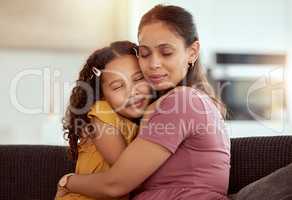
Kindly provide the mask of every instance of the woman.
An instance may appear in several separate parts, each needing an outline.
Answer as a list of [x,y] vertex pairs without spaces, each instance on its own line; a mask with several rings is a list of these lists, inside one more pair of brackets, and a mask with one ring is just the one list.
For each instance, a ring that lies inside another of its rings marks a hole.
[[229,178],[230,156],[230,142],[225,130],[223,122],[224,110],[222,105],[214,95],[199,64],[199,41],[196,29],[191,14],[180,7],[158,5],[146,13],[140,22],[138,35],[139,43],[139,63],[146,79],[150,82],[161,97],[147,108],[137,137],[126,149],[115,163],[107,172],[88,175],[66,175],[60,180],[62,187],[58,190],[64,193],[69,191],[87,195],[99,199],[110,196],[115,197],[122,196],[138,187],[139,189],[132,198],[136,200],[167,199],[171,200],[182,199],[195,199],[199,200],[218,199],[226,199]]

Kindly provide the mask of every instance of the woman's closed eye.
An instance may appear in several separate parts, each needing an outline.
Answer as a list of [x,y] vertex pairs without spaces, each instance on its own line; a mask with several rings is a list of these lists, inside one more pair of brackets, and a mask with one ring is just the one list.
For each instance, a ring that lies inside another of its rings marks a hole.
[[160,50],[161,55],[164,56],[169,56],[173,54],[173,50],[170,48],[164,48]]
[[[161,49],[160,52],[161,55],[167,57],[167,56],[171,56],[173,54],[173,50],[171,49]],[[141,50],[139,53],[139,55],[140,57],[145,58],[151,55],[151,53],[152,52],[148,51]]]
[[151,56],[151,52],[147,49],[143,47],[140,47],[139,50],[139,56],[143,58],[145,58],[149,56],[150,54]]

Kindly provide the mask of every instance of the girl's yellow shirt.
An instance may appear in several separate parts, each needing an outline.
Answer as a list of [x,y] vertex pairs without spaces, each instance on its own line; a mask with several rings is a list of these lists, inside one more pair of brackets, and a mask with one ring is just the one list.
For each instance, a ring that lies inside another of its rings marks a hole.
[[[118,129],[126,141],[127,145],[135,138],[138,131],[138,126],[134,123],[127,119],[117,114],[106,101],[96,101],[87,114],[88,118],[93,118],[95,117],[104,122]],[[75,173],[80,174],[86,174],[105,171],[109,169],[110,165],[108,164],[92,142],[89,140],[81,140],[78,146],[78,157],[76,166]],[[83,195],[72,193],[70,193],[57,200],[92,200],[94,199]],[[108,198],[105,200],[112,200],[114,199]],[[119,198],[122,199],[128,199],[126,198]]]

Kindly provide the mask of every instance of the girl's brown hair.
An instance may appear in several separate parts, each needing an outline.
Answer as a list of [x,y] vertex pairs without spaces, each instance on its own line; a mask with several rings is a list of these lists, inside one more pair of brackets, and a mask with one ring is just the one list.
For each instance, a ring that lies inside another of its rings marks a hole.
[[[140,22],[138,30],[138,36],[145,25],[157,22],[161,22],[168,26],[168,28],[176,33],[183,38],[186,47],[188,47],[194,43],[195,41],[199,41],[199,38],[196,26],[193,20],[193,16],[187,11],[181,7],[169,5],[170,6],[161,5],[157,5],[146,13],[143,16]],[[226,109],[220,98],[216,96],[214,90],[209,83],[205,74],[202,66],[198,58],[193,65],[189,64],[190,65],[186,76],[178,85],[185,85],[191,87],[195,87],[209,96],[220,111],[222,116],[225,118],[226,114]]]
[[128,41],[116,41],[118,42],[111,43],[110,46],[97,50],[90,55],[85,64],[79,73],[78,81],[76,81],[76,85],[73,89],[70,97],[69,104],[65,113],[63,120],[63,124],[64,138],[69,141],[69,150],[68,152],[71,159],[77,160],[78,156],[78,151],[77,147],[78,143],[83,131],[86,124],[90,123],[90,120],[87,116],[88,111],[95,101],[99,100],[103,96],[100,83],[102,75],[98,77],[93,72],[94,67],[100,70],[104,70],[105,66],[116,58],[120,56],[127,55],[132,55],[136,56],[136,51],[137,47],[135,44]]

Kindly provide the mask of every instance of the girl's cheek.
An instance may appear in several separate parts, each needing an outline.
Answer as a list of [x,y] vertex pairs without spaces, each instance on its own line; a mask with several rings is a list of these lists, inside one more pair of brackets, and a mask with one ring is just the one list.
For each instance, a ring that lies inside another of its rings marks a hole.
[[126,89],[124,89],[122,90],[117,93],[115,98],[119,101],[119,105],[123,107],[124,107],[127,101],[128,96],[127,93]]
[[111,101],[114,107],[118,107],[122,106],[122,105],[125,101],[124,99],[126,98],[124,97],[125,95],[123,91],[121,90],[118,91],[115,91],[110,94],[112,95],[109,95],[109,99],[110,97],[109,101]]
[[150,85],[145,81],[143,81],[143,82],[139,84],[138,89],[141,94],[150,94]]

